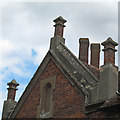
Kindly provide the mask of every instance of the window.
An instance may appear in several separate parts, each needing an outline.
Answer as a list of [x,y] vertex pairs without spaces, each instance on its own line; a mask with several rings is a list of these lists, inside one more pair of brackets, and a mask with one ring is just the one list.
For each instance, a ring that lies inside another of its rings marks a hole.
[[38,107],[37,114],[37,118],[49,118],[53,116],[53,103],[52,99],[53,89],[55,89],[55,84],[56,76],[52,76],[52,77],[42,80],[41,79],[40,86],[40,103]]
[[50,106],[51,92],[51,85],[52,84],[48,83],[44,86],[42,99],[41,110],[41,114],[47,114],[50,110]]

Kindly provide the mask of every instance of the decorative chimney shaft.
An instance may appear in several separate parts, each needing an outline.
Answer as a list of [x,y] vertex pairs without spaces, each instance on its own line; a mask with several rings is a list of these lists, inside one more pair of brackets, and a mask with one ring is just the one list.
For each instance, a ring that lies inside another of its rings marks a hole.
[[115,53],[117,50],[116,51],[115,46],[119,45],[109,37],[107,40],[102,43],[101,43],[104,47],[105,48],[101,51],[104,51],[104,64],[110,63],[114,65],[115,63]]
[[54,36],[58,36],[57,35],[61,37],[63,37],[63,33],[65,25],[63,24],[68,21],[64,20],[66,19],[62,19],[64,18],[60,16],[58,18],[54,20],[55,24],[54,27],[55,25],[55,29]]
[[18,90],[16,87],[20,85],[13,79],[12,81],[7,84],[8,86],[9,84],[9,88],[7,88],[8,90],[8,95],[7,100],[10,99],[11,100],[15,100],[16,90]]

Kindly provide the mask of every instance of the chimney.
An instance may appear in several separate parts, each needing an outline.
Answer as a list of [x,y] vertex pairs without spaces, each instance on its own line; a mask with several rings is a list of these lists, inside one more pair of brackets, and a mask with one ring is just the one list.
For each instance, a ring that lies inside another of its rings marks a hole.
[[115,63],[115,53],[117,50],[116,51],[115,46],[119,45],[109,37],[107,40],[102,43],[101,43],[104,47],[105,48],[101,51],[104,51],[104,64],[110,63],[114,65]]
[[20,85],[13,79],[12,81],[7,84],[8,86],[9,84],[9,88],[7,88],[8,90],[8,95],[7,100],[10,99],[11,100],[15,100],[16,90],[18,90],[16,87]]
[[54,27],[55,25],[55,29],[54,36],[58,36],[57,35],[61,37],[63,37],[63,33],[65,25],[63,24],[68,21],[64,20],[66,19],[62,19],[64,18],[60,16],[58,18],[54,20],[55,24]]
[[115,53],[117,50],[116,51],[115,46],[119,45],[109,37],[105,42],[101,43],[104,47],[103,52],[104,50],[104,65],[100,67],[100,76],[99,91],[99,95],[98,95],[100,100],[106,100],[111,98],[116,95],[116,91],[118,91],[118,68],[119,67],[115,66]]
[[79,59],[83,62],[87,63],[88,65],[88,53],[89,43],[89,39],[87,38],[80,38],[79,41]]
[[92,43],[91,46],[91,60],[90,64],[98,68],[99,68],[100,56],[100,44],[98,43]]
[[59,16],[61,17],[58,17],[58,18],[54,20],[55,24],[54,27],[55,25],[55,29],[54,36],[55,37],[51,38],[50,45],[50,50],[54,50],[55,53],[56,50],[58,45],[61,43],[65,44],[65,38],[64,40],[63,35],[64,27],[65,27],[64,23],[67,22],[64,18],[63,20],[63,17]]

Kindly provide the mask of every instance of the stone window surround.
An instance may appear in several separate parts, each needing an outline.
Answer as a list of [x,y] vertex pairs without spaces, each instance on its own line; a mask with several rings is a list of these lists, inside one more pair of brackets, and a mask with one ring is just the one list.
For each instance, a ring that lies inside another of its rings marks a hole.
[[[37,109],[37,118],[51,118],[53,115],[53,103],[52,99],[53,91],[55,88],[56,75],[53,76],[46,79],[41,80],[40,85],[40,103]],[[52,85],[51,86],[51,91],[50,102],[50,106],[49,110],[50,108],[49,112],[45,113],[46,114],[41,114],[41,107],[43,96],[44,91],[43,93],[44,87],[48,84]]]

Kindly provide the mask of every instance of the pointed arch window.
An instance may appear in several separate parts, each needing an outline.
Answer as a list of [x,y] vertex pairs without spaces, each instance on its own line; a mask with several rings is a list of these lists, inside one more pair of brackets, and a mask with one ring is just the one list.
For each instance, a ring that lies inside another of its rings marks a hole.
[[42,99],[41,108],[41,112],[42,114],[46,114],[50,111],[50,107],[51,93],[51,85],[52,84],[48,83],[44,86]]
[[52,98],[53,94],[52,96],[53,92],[53,89],[55,89],[55,84],[56,76],[52,76],[52,77],[42,80],[41,79],[40,86],[40,103],[38,107],[37,114],[37,118],[49,118],[53,116],[53,103]]

